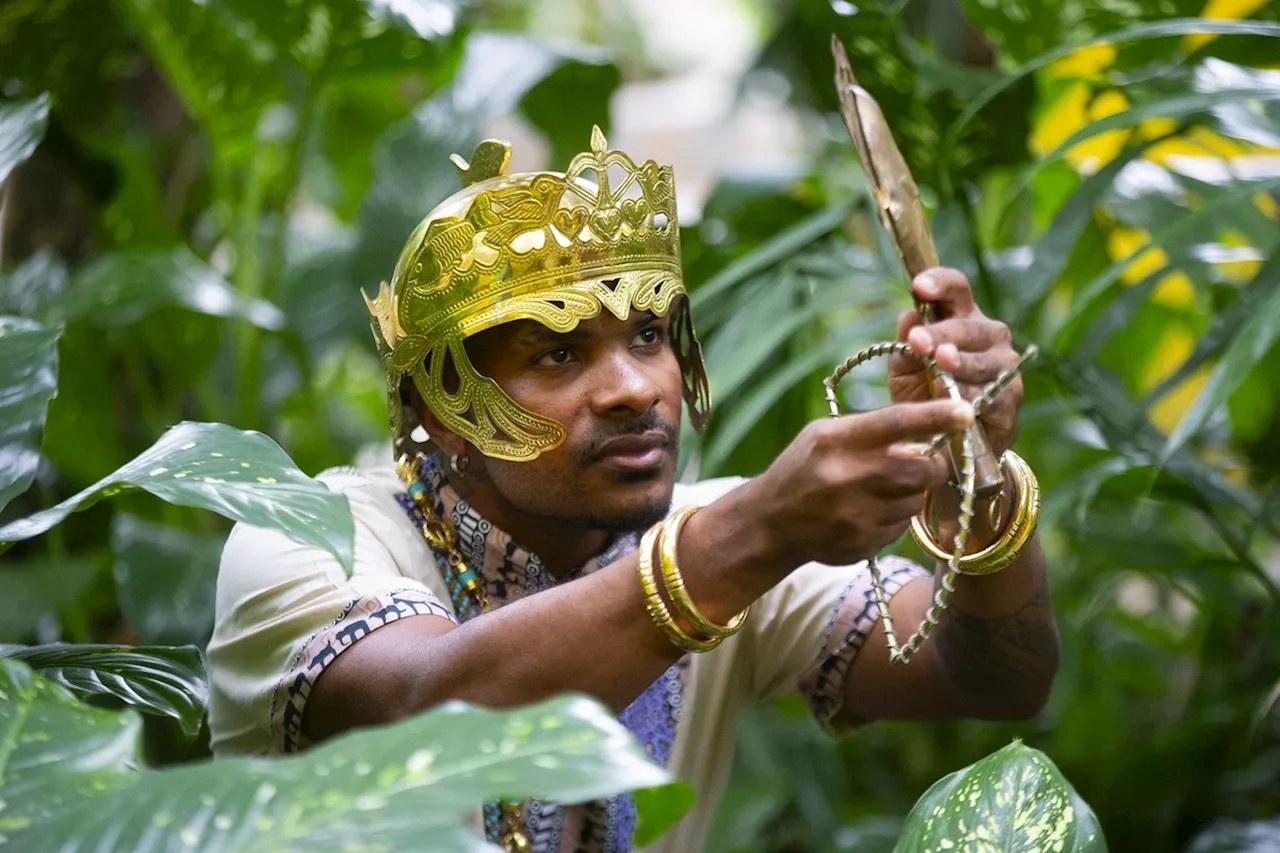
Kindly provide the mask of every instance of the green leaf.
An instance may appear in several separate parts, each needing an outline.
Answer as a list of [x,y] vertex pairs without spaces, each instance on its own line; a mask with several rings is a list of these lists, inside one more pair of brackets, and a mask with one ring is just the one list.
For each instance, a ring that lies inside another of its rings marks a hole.
[[632,843],[638,847],[647,847],[668,831],[687,813],[694,803],[696,796],[693,786],[683,781],[678,781],[663,786],[636,790],[632,793],[638,816]]
[[77,557],[59,559],[47,557],[0,567],[0,588],[5,591],[0,597],[0,643],[28,641],[44,616],[56,613],[75,601],[94,579],[97,569],[92,561]]
[[22,101],[0,102],[0,191],[13,170],[32,155],[46,132],[50,107],[50,97],[46,92],[32,100]]
[[0,657],[0,844],[46,819],[68,802],[124,787],[138,779],[133,770],[140,757],[141,717],[130,711],[120,712],[91,708],[79,702],[66,689],[35,675],[25,663]]
[[43,533],[73,512],[87,507],[101,499],[134,488],[142,489],[170,503],[210,510],[231,519],[278,530],[295,541],[328,551],[351,573],[354,559],[354,525],[345,496],[330,492],[324,485],[301,473],[277,444],[260,433],[237,430],[227,425],[184,422],[168,430],[155,445],[123,467],[56,506],[0,527],[0,548]]
[[562,63],[528,91],[521,101],[520,109],[533,125],[545,135],[550,144],[550,160],[553,169],[563,170],[575,155],[585,149],[584,140],[589,140],[593,125],[598,125],[607,133],[609,129],[608,106],[622,79],[621,71],[609,59],[606,52],[590,52],[584,49],[569,62]]
[[382,851],[420,849],[427,838],[432,852],[490,850],[463,829],[463,817],[491,799],[532,797],[561,802],[577,802],[671,782],[669,774],[651,762],[627,731],[600,704],[582,697],[563,697],[520,709],[496,712],[452,702],[400,723],[353,732],[294,757],[270,759],[232,758],[142,773],[132,788],[93,798],[11,836],[18,849],[101,850],[101,839],[110,839],[115,850],[271,851],[304,849]]
[[207,644],[212,631],[217,570],[224,537],[199,534],[189,530],[150,522],[126,513],[117,513],[112,520],[112,547],[115,557],[113,570],[121,613],[144,642],[151,644],[189,644],[201,647]]
[[894,853],[914,853],[918,851],[983,849],[996,853],[1041,853],[1052,850],[1061,853],[1097,853],[1108,848],[1094,814],[1046,755],[1016,741],[991,755],[938,781],[920,798],[907,817]]
[[1210,416],[1222,406],[1233,392],[1280,338],[1280,287],[1272,291],[1245,323],[1228,347],[1194,402],[1168,438],[1163,454],[1165,459],[1175,452],[1206,423]]
[[184,246],[165,251],[120,252],[101,256],[74,275],[66,291],[46,306],[45,313],[50,318],[65,321],[82,321],[104,326],[129,325],[161,307],[176,305],[207,315],[240,319],[264,329],[275,330],[284,325],[284,314],[268,301],[242,296],[219,274]]
[[0,510],[30,486],[40,462],[40,438],[50,402],[57,392],[58,355],[57,344],[63,329],[16,317],[0,317]]
[[0,657],[21,660],[45,678],[67,689],[83,699],[105,696],[113,697],[144,713],[170,717],[178,721],[186,737],[191,740],[199,733],[208,701],[208,684],[200,651],[194,647],[129,646],[52,644],[39,646],[0,645]]
[[267,104],[285,100],[285,80],[277,65],[276,51],[252,26],[247,27],[220,0],[198,3],[187,0],[115,0],[115,4],[146,48],[149,58],[160,68],[194,120],[210,134],[218,158],[234,159],[252,154],[255,133]]

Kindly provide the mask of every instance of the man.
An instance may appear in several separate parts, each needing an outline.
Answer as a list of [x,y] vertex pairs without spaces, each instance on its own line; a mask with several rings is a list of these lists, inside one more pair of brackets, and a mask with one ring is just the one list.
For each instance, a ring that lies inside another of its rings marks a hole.
[[[392,279],[369,304],[386,371],[398,469],[332,472],[324,480],[349,498],[356,523],[356,568],[349,580],[331,556],[273,532],[238,525],[226,545],[219,580],[216,630],[210,645],[213,745],[217,754],[291,752],[348,729],[397,719],[453,698],[496,707],[520,705],[568,691],[588,692],[614,708],[651,755],[695,787],[698,805],[657,846],[666,851],[698,850],[730,765],[736,711],[749,702],[800,690],[823,725],[837,734],[878,719],[1023,718],[1043,706],[1056,666],[1057,641],[1040,549],[1024,532],[1035,526],[1034,476],[1009,452],[1003,493],[978,504],[963,569],[942,622],[907,667],[892,667],[866,560],[900,537],[930,494],[939,527],[919,535],[939,555],[955,533],[959,500],[945,458],[922,449],[932,436],[958,433],[973,421],[971,404],[931,400],[922,362],[903,355],[890,363],[892,407],[810,424],[759,477],[673,486],[682,400],[695,427],[706,423],[708,389],[682,283],[672,170],[608,149],[599,129],[565,174],[506,175],[506,143],[483,142],[469,164],[455,158],[466,187],[430,213],[408,240]],[[936,269],[913,283],[917,297],[937,304],[941,321],[923,328],[912,312],[900,320],[898,335],[973,392],[1016,362],[1007,327],[981,315],[961,274]],[[487,805],[486,831],[509,851],[627,851],[636,812],[626,795],[602,803]],[[883,559],[883,587],[900,637],[923,620],[934,593],[930,572],[903,560]],[[1005,453],[1013,439],[1022,386],[1015,380],[981,416],[995,453]]]

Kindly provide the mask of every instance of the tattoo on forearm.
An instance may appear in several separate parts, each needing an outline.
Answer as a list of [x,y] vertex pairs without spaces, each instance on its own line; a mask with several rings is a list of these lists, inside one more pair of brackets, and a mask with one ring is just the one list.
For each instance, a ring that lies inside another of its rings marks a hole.
[[989,619],[973,616],[952,608],[947,611],[936,637],[941,661],[954,682],[966,694],[995,700],[1002,696],[1021,695],[1041,689],[1057,667],[1058,641],[1047,578],[1042,576],[1034,594],[1021,608],[1007,616]]

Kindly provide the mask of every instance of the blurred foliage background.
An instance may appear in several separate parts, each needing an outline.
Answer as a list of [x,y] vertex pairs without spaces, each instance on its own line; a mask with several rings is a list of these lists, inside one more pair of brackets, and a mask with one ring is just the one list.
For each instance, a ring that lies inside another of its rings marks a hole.
[[[871,211],[853,150],[835,113],[828,35],[842,36],[862,82],[880,101],[927,199],[943,261],[969,274],[983,306],[1043,352],[1028,378],[1020,451],[1037,469],[1047,498],[1043,528],[1065,649],[1050,706],[1031,724],[875,725],[839,745],[826,741],[795,702],[760,708],[744,719],[732,784],[713,833],[712,851],[888,851],[908,808],[934,780],[1020,737],[1049,754],[1098,814],[1113,851],[1275,850],[1280,843],[1280,547],[1280,371],[1280,7],[1256,0],[890,0],[856,3],[845,0],[474,0],[9,0],[0,9],[0,314],[28,317],[52,330],[30,375],[0,377],[0,405],[29,405],[27,425],[4,438],[0,521],[22,517],[75,493],[128,461],[179,420],[220,421],[273,435],[308,474],[332,465],[386,458],[384,394],[359,289],[377,290],[414,223],[457,185],[447,157],[492,134],[514,139],[516,168],[562,167],[600,122],[616,147],[677,166],[686,270],[718,408],[706,436],[685,435],[683,477],[758,473],[806,421],[824,414],[819,379],[847,354],[891,335],[907,286]],[[0,568],[0,642],[204,643],[211,630],[212,589],[224,519],[128,494],[7,551]],[[161,720],[147,720],[153,760],[172,763],[204,754]],[[878,406],[887,394],[871,369],[848,387],[849,407]]]

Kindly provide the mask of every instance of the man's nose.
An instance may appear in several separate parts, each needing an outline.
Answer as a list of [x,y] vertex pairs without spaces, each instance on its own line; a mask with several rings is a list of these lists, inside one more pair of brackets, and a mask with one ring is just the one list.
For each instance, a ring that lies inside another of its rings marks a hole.
[[661,398],[661,388],[641,363],[628,351],[612,353],[600,363],[593,378],[591,405],[594,413],[601,417],[630,417],[643,414],[653,408]]

